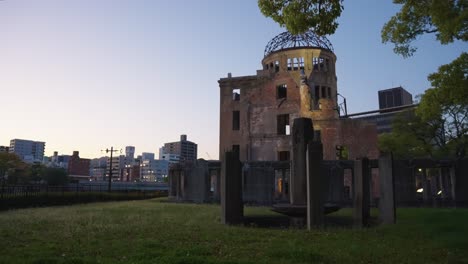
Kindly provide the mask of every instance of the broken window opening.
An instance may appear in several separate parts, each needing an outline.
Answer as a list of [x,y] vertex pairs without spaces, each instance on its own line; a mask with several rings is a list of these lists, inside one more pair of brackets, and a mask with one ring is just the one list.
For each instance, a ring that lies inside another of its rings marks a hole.
[[313,57],[313,62],[312,60],[313,66],[313,70],[318,70],[319,58],[317,57]]
[[269,65],[267,64],[265,64],[265,69],[268,70],[269,69]]
[[327,87],[327,96],[330,100],[331,96],[331,88],[329,87]]
[[270,70],[274,68],[274,66],[273,62],[271,63],[270,64]]
[[240,128],[240,112],[238,111],[233,111],[233,117],[232,122],[233,130],[239,130]]
[[329,59],[327,59],[329,58],[325,59],[325,65],[326,69],[324,70],[328,71],[330,70],[330,68]]
[[290,135],[290,125],[286,125],[285,129],[286,135]]
[[326,88],[327,87],[323,86],[321,88],[321,98],[326,98]]
[[289,161],[290,159],[290,151],[278,151],[278,161]]
[[324,58],[320,57],[319,60],[319,65],[320,71],[324,71]]
[[289,114],[282,114],[277,116],[277,134],[280,135],[286,135],[286,126],[289,126]]
[[294,61],[290,58],[288,58],[287,61],[287,70],[290,71],[291,71],[293,62]]
[[279,61],[275,61],[275,72],[279,72]]
[[314,96],[313,94],[314,100],[313,109],[316,110],[319,108],[319,103],[320,93],[319,95],[320,90],[320,86],[316,85],[314,91]]
[[300,70],[304,70],[304,59],[305,58],[301,57],[299,59],[299,68]]
[[232,145],[232,149],[233,155],[235,155],[238,159],[240,156],[240,146],[238,145]]
[[297,58],[293,58],[293,70],[295,70],[295,71],[299,69],[299,59]]
[[282,84],[277,86],[277,99],[287,98],[287,86],[286,84]]
[[238,89],[233,89],[232,92],[232,97],[233,101],[239,101],[240,99],[240,89],[236,88]]

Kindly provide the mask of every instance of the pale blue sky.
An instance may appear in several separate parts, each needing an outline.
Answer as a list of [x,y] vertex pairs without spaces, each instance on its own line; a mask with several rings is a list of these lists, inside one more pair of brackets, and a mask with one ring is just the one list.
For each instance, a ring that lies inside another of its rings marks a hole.
[[[108,147],[123,148],[127,145],[135,145],[137,153],[154,152],[165,142],[178,141],[180,134],[188,134],[188,139],[197,143],[199,157],[216,159],[218,155],[219,125],[219,89],[217,80],[232,71],[233,76],[254,75],[260,67],[264,48],[268,41],[285,30],[259,12],[256,0],[173,0],[169,1],[151,0],[3,0],[0,4],[0,145],[8,145],[10,139],[19,138],[46,141],[46,156],[56,150],[63,154],[70,154],[74,150],[79,150],[82,157],[92,158],[104,155],[99,151]],[[414,95],[419,94],[429,87],[426,75],[437,70],[439,65],[448,63],[468,48],[465,42],[442,46],[436,42],[434,36],[426,36],[417,41],[418,52],[408,60],[394,54],[391,45],[382,45],[379,33],[383,25],[398,9],[390,0],[347,0],[336,35],[329,36],[338,59],[337,63],[338,91],[347,98],[349,113],[377,109],[377,90],[401,85]]]

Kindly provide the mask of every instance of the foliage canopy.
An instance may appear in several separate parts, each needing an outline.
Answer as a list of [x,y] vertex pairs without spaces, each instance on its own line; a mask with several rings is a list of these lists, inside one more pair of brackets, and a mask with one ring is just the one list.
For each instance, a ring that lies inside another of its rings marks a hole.
[[258,5],[261,11],[266,17],[270,17],[281,26],[286,28],[291,34],[300,34],[306,32],[311,28],[319,35],[324,35],[333,34],[336,30],[338,26],[336,19],[340,16],[343,9],[342,0],[258,0]]
[[457,40],[468,41],[468,1],[464,0],[393,0],[394,3],[402,5],[401,10],[390,19],[384,26],[381,32],[382,42],[385,43],[390,42],[394,44],[394,52],[405,57],[412,56],[417,49],[410,45],[412,41],[416,40],[418,36],[428,33],[435,33],[438,41],[442,44],[447,44]]

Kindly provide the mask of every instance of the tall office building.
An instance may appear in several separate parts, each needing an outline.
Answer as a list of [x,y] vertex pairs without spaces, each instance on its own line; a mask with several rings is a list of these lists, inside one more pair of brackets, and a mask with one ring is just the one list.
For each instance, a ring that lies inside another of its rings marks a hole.
[[154,153],[144,152],[143,151],[141,160],[153,160],[155,159],[155,155]]
[[404,88],[400,86],[401,87],[397,87],[378,91],[379,105],[379,109],[383,109],[388,108],[401,106],[406,105],[410,105],[413,103],[412,96],[409,92],[407,92]]
[[180,137],[180,141],[178,142],[165,143],[163,148],[160,149],[160,157],[161,157],[166,154],[176,154],[180,156],[180,160],[185,161],[196,161],[197,157],[197,144],[187,140],[187,136],[185,135],[181,135]]
[[42,162],[44,157],[45,146],[45,142],[34,141],[30,140],[16,139],[12,139],[10,142],[9,152],[18,155],[23,161],[31,163],[36,162]]
[[135,149],[135,147],[133,146],[126,146],[125,151],[125,153],[127,160],[134,159]]

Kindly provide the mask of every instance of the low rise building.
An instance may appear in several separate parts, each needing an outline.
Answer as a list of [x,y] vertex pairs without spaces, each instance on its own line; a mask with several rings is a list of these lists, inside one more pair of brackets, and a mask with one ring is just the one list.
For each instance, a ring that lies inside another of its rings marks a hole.
[[90,159],[84,159],[79,157],[79,153],[78,151],[74,151],[72,156],[70,158],[68,165],[68,173],[71,180],[80,181],[89,181],[90,177]]

